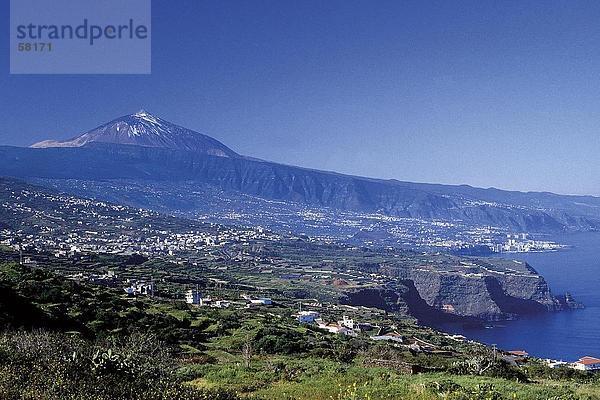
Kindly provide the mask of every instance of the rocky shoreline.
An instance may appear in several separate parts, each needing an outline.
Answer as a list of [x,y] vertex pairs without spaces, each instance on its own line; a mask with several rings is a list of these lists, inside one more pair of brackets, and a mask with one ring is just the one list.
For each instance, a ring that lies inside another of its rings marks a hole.
[[381,267],[380,271],[396,279],[393,283],[375,290],[360,290],[348,295],[346,302],[356,305],[373,305],[385,308],[389,311],[396,311],[402,307],[397,304],[403,303],[409,314],[421,320],[438,321],[482,321],[487,322],[517,319],[522,316],[577,309],[581,309],[585,306],[574,299],[570,293],[556,296],[552,293],[545,279],[526,263],[501,259],[466,259],[456,258],[455,263],[447,263],[443,265],[430,264],[417,267],[405,267],[398,265]]

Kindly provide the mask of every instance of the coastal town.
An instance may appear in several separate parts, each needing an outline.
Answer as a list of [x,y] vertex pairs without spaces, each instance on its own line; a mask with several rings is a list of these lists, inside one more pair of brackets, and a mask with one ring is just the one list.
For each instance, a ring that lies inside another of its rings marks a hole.
[[[227,220],[229,226],[207,221],[204,217],[194,220],[173,217],[166,220],[157,212],[60,194],[23,191],[13,193],[0,205],[11,213],[5,218],[24,218],[45,223],[24,225],[18,230],[0,229],[0,244],[21,246],[39,251],[51,251],[61,255],[83,252],[101,252],[119,254],[140,253],[148,256],[175,255],[191,251],[221,247],[231,241],[274,240],[296,235],[263,229],[259,224],[243,229],[245,220],[238,214]],[[475,227],[453,222],[392,217],[382,215],[349,213],[331,216],[321,212],[306,210],[297,210],[300,225],[313,228],[301,237],[323,243],[347,243],[353,245],[382,247],[387,246],[423,250],[459,252],[463,254],[483,255],[497,253],[555,251],[565,249],[565,245],[546,239],[532,239],[528,233],[506,233],[505,229],[494,227]],[[34,207],[39,202],[44,203],[48,206],[41,209]],[[294,223],[292,218],[288,227],[293,229]],[[139,221],[149,221],[144,225],[140,225]]]
[[[155,212],[69,196],[25,190],[11,194],[11,202],[4,201],[5,221],[36,221],[21,224],[21,229],[0,229],[0,245],[19,253],[19,263],[31,267],[46,264],[71,280],[120,289],[125,296],[171,299],[202,309],[241,309],[258,312],[274,307],[283,307],[285,315],[300,325],[312,326],[333,335],[367,338],[374,342],[383,342],[418,353],[445,355],[449,348],[432,343],[426,338],[403,331],[402,327],[384,317],[384,312],[377,308],[340,304],[334,300],[339,290],[372,288],[389,285],[390,277],[383,273],[363,271],[318,254],[312,266],[310,253],[303,253],[300,262],[289,256],[282,257],[268,247],[278,248],[283,243],[328,244],[332,241],[300,235],[282,235],[259,227],[244,228],[163,216]],[[155,259],[178,267],[186,276],[166,278],[164,274],[133,268],[114,268],[90,269],[98,255],[105,255],[114,259],[142,257],[138,262]],[[516,234],[502,234],[505,241],[491,248],[497,252],[555,251],[563,247],[553,242],[530,239],[526,233]],[[479,266],[471,262],[446,260],[442,255],[436,268],[441,268],[446,262],[448,272],[465,269],[461,276],[467,277],[479,269],[494,274],[523,274],[513,269],[517,266]],[[309,287],[331,299],[291,300],[259,287],[293,286],[299,285],[310,294]],[[594,357],[587,355],[577,361],[567,362],[556,360],[544,361],[548,367],[595,371],[600,368]],[[529,356],[525,351],[503,353],[503,357],[517,364]],[[460,335],[445,334],[450,343],[479,344]],[[414,270],[430,271],[430,267],[418,264],[431,260],[411,257],[404,262],[416,262]],[[480,237],[492,234],[502,237],[500,232],[484,229],[473,231]],[[455,313],[455,305],[438,304],[440,312]],[[339,244],[341,252],[360,251],[359,246]],[[387,250],[395,258],[405,253]],[[448,228],[444,223],[432,224],[440,228]]]
[[[446,347],[440,346],[412,334],[406,335],[401,327],[384,318],[384,311],[375,308],[351,306],[325,302],[319,299],[291,301],[287,299],[274,299],[265,295],[246,293],[242,290],[227,291],[214,289],[224,284],[233,288],[229,283],[210,277],[213,283],[212,288],[203,292],[198,286],[190,288],[190,284],[177,285],[176,289],[169,296],[186,303],[191,307],[225,309],[242,309],[258,312],[268,311],[272,307],[288,310],[287,316],[293,319],[300,325],[310,325],[330,334],[352,337],[364,337],[374,342],[380,341],[418,353],[441,355],[452,354]],[[117,288],[121,288],[124,294],[131,297],[159,298],[166,293],[163,288],[165,284],[164,280],[141,276],[133,278],[130,273],[122,277],[117,271],[109,269],[103,273],[87,272],[79,268],[78,272],[65,274],[67,278],[76,281]],[[600,360],[590,356],[584,356],[579,360],[570,362],[559,360],[544,359],[543,361],[549,368],[565,368],[593,372],[600,370]],[[70,260],[82,260],[86,258],[83,251],[56,252],[49,256],[58,263]],[[530,357],[525,350],[502,352],[502,357],[510,363],[520,364]],[[23,265],[37,267],[46,257],[22,255],[20,261]],[[462,335],[443,334],[452,343],[467,343],[479,346],[484,346]],[[344,274],[344,280],[360,282],[363,278],[358,275]],[[326,271],[319,271],[320,274],[327,273],[327,279],[338,274],[333,268]],[[385,277],[372,274],[369,281],[385,281]],[[173,256],[172,261],[186,265],[185,260]],[[117,256],[131,255],[136,253],[128,252]],[[293,279],[298,279],[301,275],[289,276]],[[37,254],[28,250],[27,254]],[[244,258],[237,258],[238,262]],[[342,318],[336,319],[339,314]],[[228,241],[234,240],[228,237]]]
[[562,245],[552,241],[542,240],[536,240],[530,239],[526,233],[519,234],[506,234],[507,241],[503,243],[493,244],[490,246],[493,252],[500,253],[513,253],[536,252],[542,252],[562,250],[567,248],[567,245]]

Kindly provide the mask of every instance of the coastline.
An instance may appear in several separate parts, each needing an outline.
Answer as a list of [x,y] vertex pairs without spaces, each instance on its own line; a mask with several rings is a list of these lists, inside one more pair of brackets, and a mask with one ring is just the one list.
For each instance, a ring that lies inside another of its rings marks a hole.
[[[584,309],[568,309],[558,312],[551,312],[538,315],[523,316],[518,319],[505,321],[499,323],[487,323],[488,327],[473,327],[469,329],[456,324],[439,324],[436,328],[451,333],[461,334],[469,338],[489,345],[496,344],[502,348],[510,349],[514,348],[525,349],[531,355],[541,359],[566,360],[576,360],[583,356],[600,356],[597,344],[597,332],[600,327],[600,294],[596,293],[600,263],[595,250],[600,246],[600,232],[579,232],[556,235],[551,238],[567,246],[557,251],[497,253],[490,257],[528,262],[547,282],[553,294],[570,292],[575,299],[585,305]],[[543,341],[538,340],[543,337]]]

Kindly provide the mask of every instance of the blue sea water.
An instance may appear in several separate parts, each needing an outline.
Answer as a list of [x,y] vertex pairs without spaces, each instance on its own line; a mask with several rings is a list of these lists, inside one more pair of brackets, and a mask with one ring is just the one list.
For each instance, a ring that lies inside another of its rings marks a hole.
[[556,252],[536,253],[502,254],[501,257],[526,261],[545,277],[553,293],[561,294],[568,290],[576,300],[585,303],[586,309],[544,314],[490,325],[485,328],[466,328],[461,325],[447,325],[440,327],[444,330],[462,334],[472,339],[489,344],[495,344],[500,348],[507,350],[526,350],[530,354],[538,357],[572,361],[586,355],[600,357],[600,233],[579,233],[553,237],[557,242],[570,245],[569,249]]

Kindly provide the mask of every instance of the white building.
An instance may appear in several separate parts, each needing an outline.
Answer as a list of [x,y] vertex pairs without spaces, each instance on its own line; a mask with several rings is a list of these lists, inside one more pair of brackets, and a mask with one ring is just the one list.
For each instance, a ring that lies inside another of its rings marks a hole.
[[572,364],[572,366],[574,369],[586,371],[593,371],[600,370],[600,359],[590,356],[586,356],[581,358],[577,361]]
[[396,332],[391,332],[386,334],[380,335],[371,336],[371,339],[375,341],[390,341],[399,343],[403,343],[403,336]]
[[231,304],[229,301],[225,300],[217,300],[214,304],[213,306],[217,308],[229,308]]
[[330,333],[337,334],[345,335],[348,336],[352,336],[354,337],[358,335],[354,330],[345,327],[338,324],[335,324],[327,323],[319,319],[315,321],[317,322],[319,328],[326,330]]
[[129,295],[143,295],[154,296],[154,292],[155,288],[153,282],[148,283],[143,281],[132,280],[128,280],[128,283],[130,283],[130,286],[124,288],[124,291]]
[[555,368],[566,367],[570,366],[568,365],[570,364],[564,361],[548,359],[544,361],[548,367],[553,369]]
[[191,304],[200,304],[202,300],[202,297],[199,291],[190,289],[186,293],[186,303]]
[[269,298],[259,298],[257,299],[250,299],[250,303],[252,304],[259,305],[270,305],[272,304],[272,300]]
[[351,329],[355,329],[355,324],[354,320],[349,318],[345,315],[344,315],[342,320],[337,322],[339,323],[338,324],[344,327]]
[[200,298],[199,301],[199,305],[205,307],[203,306],[211,307],[213,306],[213,302],[211,297],[209,295],[208,297]]
[[296,318],[298,322],[307,324],[314,323],[317,318],[321,317],[319,313],[315,311],[300,311],[296,316]]

